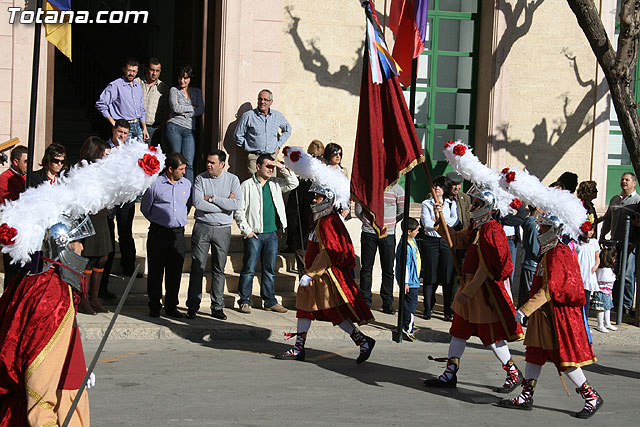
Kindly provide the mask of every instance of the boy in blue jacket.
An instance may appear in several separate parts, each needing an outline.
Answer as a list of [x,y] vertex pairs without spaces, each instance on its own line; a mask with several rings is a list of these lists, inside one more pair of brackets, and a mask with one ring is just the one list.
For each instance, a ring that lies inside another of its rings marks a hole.
[[[417,306],[420,283],[420,278],[419,274],[421,267],[420,253],[415,238],[419,230],[419,222],[413,218],[408,218],[408,221],[402,223],[402,228],[407,227],[408,231],[408,237],[406,269],[404,289],[403,332],[404,338],[410,341],[415,341],[414,328],[415,310]],[[404,262],[400,259],[404,240],[401,239],[396,251],[396,269],[395,267],[396,278],[400,277],[400,269]],[[402,291],[402,284],[399,284]]]

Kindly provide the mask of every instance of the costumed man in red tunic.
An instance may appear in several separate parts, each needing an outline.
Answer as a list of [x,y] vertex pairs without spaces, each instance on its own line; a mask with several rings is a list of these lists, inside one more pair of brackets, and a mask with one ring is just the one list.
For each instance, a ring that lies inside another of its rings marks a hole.
[[504,169],[502,183],[507,190],[545,214],[541,215],[536,219],[539,229],[540,252],[537,267],[529,294],[529,298],[517,312],[516,318],[521,323],[528,317],[528,327],[524,343],[526,347],[525,355],[526,365],[522,391],[516,398],[503,400],[498,403],[504,407],[528,410],[532,409],[534,391],[543,365],[551,359],[560,374],[564,373],[576,385],[576,391],[585,401],[583,409],[573,415],[579,418],[590,418],[601,406],[604,400],[587,381],[581,367],[595,362],[590,333],[583,307],[585,303],[584,289],[577,257],[571,248],[559,241],[564,233],[575,238],[588,221],[586,212],[581,202],[567,191],[546,187],[534,176],[525,171],[516,172]]
[[[0,426],[40,426],[61,424],[66,416],[87,372],[84,355],[76,320],[76,313],[82,287],[83,271],[88,260],[80,256],[82,249],[81,240],[95,233],[89,217],[85,217],[80,221],[66,220],[50,228],[44,243],[44,258],[49,264],[43,272],[25,277],[16,285],[9,288],[0,299]],[[89,426],[89,399],[85,392],[74,411],[70,426]],[[93,373],[87,384],[88,388],[96,383]]]
[[576,391],[586,400],[582,410],[574,415],[579,418],[589,418],[602,406],[603,400],[587,381],[581,366],[590,364],[596,361],[593,351],[588,328],[582,308],[585,303],[585,294],[577,258],[569,247],[559,242],[559,238],[562,234],[562,225],[557,216],[539,218],[539,239],[541,246],[537,269],[531,287],[529,300],[517,311],[517,318],[521,323],[525,317],[529,317],[527,332],[524,343],[526,347],[525,357],[526,365],[522,391],[516,398],[503,400],[498,403],[503,407],[532,410],[534,390],[543,365],[549,360],[554,363],[559,372],[564,372],[576,386]]
[[285,164],[299,176],[305,179],[314,179],[310,190],[314,195],[312,207],[313,229],[309,235],[305,255],[305,264],[306,274],[301,277],[296,297],[297,319],[297,333],[285,334],[290,337],[296,336],[296,342],[293,348],[282,354],[278,354],[275,358],[287,360],[305,360],[305,342],[312,320],[329,321],[343,329],[361,350],[356,362],[360,364],[369,358],[376,340],[363,334],[355,324],[361,325],[373,321],[373,316],[353,277],[353,270],[355,266],[355,252],[349,235],[342,218],[336,211],[339,207],[349,206],[349,182],[342,173],[323,164],[309,155],[300,147],[289,147],[285,152]]
[[[506,342],[521,340],[523,336],[522,327],[515,321],[515,309],[507,286],[513,267],[506,236],[500,224],[492,218],[496,201],[495,193],[488,188],[481,188],[474,186],[468,193],[472,200],[471,214],[472,220],[469,228],[457,232],[449,230],[455,249],[468,249],[462,268],[464,276],[453,303],[454,316],[450,332],[451,336],[446,369],[439,377],[425,380],[425,385],[429,387],[455,387],[461,358],[466,346],[466,341],[472,336],[478,336],[484,345],[491,349],[502,364],[507,376],[502,386],[495,389],[499,393],[509,393],[522,381],[522,375],[514,363]],[[435,230],[444,235],[443,225],[436,221]],[[442,205],[436,205],[436,211],[441,211]]]

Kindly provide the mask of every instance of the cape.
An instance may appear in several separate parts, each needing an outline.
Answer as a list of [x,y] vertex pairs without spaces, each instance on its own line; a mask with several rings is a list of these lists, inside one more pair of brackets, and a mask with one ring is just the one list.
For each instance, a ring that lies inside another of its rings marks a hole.
[[314,285],[298,289],[298,298],[315,298],[321,292],[314,292],[313,286],[329,286],[327,294],[331,295],[330,308],[305,314],[298,310],[298,317],[302,316],[320,320],[331,321],[336,324],[340,323],[340,319],[349,318],[360,325],[373,320],[373,316],[355,281],[353,273],[355,266],[355,252],[347,230],[341,218],[336,213],[332,213],[319,219],[316,224],[316,236],[318,243],[309,241],[305,255],[305,264],[308,270],[318,256],[326,256],[326,269],[320,280],[316,281]]
[[[44,391],[31,388],[29,380],[36,371],[46,358],[54,344],[58,344],[58,340],[65,339],[67,343],[59,343],[69,347],[69,332],[74,326],[75,312],[71,287],[62,280],[54,267],[39,274],[26,276],[20,283],[10,287],[0,299],[0,426],[11,425],[28,425],[27,411],[28,407],[27,396],[39,402],[39,406],[48,405],[48,399],[44,397]],[[56,385],[61,377],[61,372],[45,373],[54,377]],[[78,370],[81,372],[85,362],[82,357],[82,367]]]
[[488,308],[491,312],[495,314],[505,332],[508,341],[517,341],[524,337],[521,325],[515,321],[515,307],[510,294],[505,283],[511,275],[513,268],[508,242],[501,225],[493,219],[481,226],[478,230],[472,231],[472,237],[462,269],[465,274],[474,274],[482,263],[489,271],[489,277],[475,294],[470,301],[466,303],[469,307],[461,306],[454,301],[454,311],[469,322],[474,323],[473,313],[480,313]]
[[[576,255],[572,251],[569,247],[563,244],[559,244],[542,255],[541,259],[543,274],[535,274],[530,291],[530,297],[537,293],[540,289],[545,289],[546,303],[550,309],[551,314],[549,322],[539,323],[550,328],[555,350],[558,351],[559,368],[576,367],[591,364],[597,360],[593,352],[585,317],[582,308],[585,302],[584,288]],[[539,308],[532,316],[541,316],[542,312]],[[540,333],[528,329],[528,333]]]

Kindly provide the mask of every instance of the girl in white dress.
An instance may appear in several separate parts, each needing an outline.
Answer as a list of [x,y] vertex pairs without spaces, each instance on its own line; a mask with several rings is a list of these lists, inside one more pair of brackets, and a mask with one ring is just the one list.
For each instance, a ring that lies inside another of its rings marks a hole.
[[585,291],[586,302],[584,307],[586,316],[589,316],[590,299],[592,292],[599,291],[596,274],[600,261],[600,249],[598,241],[593,238],[594,230],[592,227],[586,227],[589,229],[582,232],[578,239],[578,244],[576,248],[577,255]]

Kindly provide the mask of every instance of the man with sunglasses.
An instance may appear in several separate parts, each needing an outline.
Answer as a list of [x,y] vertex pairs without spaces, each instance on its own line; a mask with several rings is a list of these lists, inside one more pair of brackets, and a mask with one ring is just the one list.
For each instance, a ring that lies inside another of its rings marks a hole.
[[[285,207],[282,194],[296,188],[299,183],[297,177],[280,163],[275,161],[270,155],[262,154],[256,159],[256,168],[252,177],[246,180],[241,184],[242,196],[242,207],[235,212],[234,217],[244,237],[244,250],[243,265],[238,286],[240,311],[248,315],[251,311],[251,298],[254,274],[258,258],[262,260],[261,296],[265,310],[283,313],[287,311],[275,298],[275,266],[278,250],[278,241],[277,230],[287,228]],[[279,169],[282,177],[273,177],[275,168]]]
[[258,93],[257,108],[246,112],[241,116],[234,134],[234,139],[237,145],[242,148],[248,153],[247,160],[247,166],[249,174],[254,174],[256,170],[256,160],[261,154],[266,154],[276,158],[283,144],[288,140],[291,135],[292,128],[282,113],[272,109],[273,95],[269,89],[264,89]]

